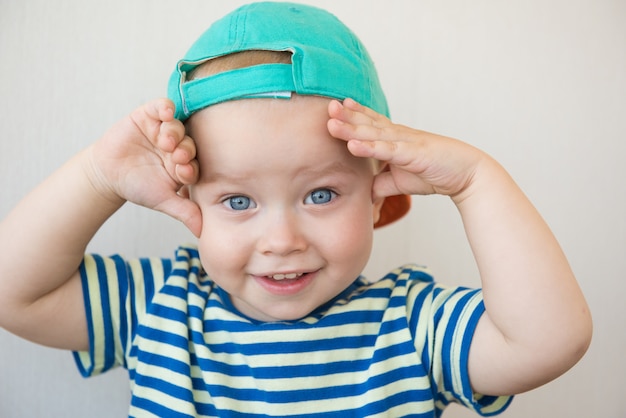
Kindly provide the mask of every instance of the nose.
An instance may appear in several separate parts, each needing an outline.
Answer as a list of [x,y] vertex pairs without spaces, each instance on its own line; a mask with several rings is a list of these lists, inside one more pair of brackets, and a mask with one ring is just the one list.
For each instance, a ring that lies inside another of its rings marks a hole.
[[308,243],[305,237],[301,223],[296,214],[286,211],[279,211],[269,216],[257,243],[258,251],[263,254],[284,256],[293,253],[301,252],[307,249]]

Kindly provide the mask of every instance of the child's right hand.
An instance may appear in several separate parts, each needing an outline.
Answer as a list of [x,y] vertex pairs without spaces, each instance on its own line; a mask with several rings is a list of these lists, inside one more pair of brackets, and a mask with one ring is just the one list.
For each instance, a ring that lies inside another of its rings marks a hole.
[[127,200],[149,208],[161,211],[182,221],[194,234],[199,235],[201,228],[200,208],[185,195],[184,188],[197,181],[199,171],[195,158],[196,148],[181,122],[174,119],[174,106],[168,99],[158,99],[141,106],[111,128],[94,144],[68,161],[22,199],[0,224],[0,326],[19,336],[44,345],[75,350],[85,350],[90,348],[83,299],[83,292],[79,266],[89,243],[101,226]]
[[91,147],[85,170],[91,183],[99,194],[111,201],[121,203],[128,201],[165,213],[181,221],[198,237],[201,229],[201,213],[197,205],[189,199],[183,191],[187,186],[196,182],[199,174],[194,141],[185,134],[185,128],[181,122],[174,118],[174,105],[169,99],[158,99],[149,102],[138,108],[111,128],[102,138]]

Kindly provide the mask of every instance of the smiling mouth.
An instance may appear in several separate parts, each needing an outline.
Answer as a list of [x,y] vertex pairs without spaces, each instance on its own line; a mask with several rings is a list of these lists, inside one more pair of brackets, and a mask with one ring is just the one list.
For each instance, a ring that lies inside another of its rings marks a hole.
[[277,296],[293,296],[299,293],[305,289],[314,281],[318,274],[319,270],[312,271],[307,271],[284,273],[277,273],[251,276],[267,291]]
[[289,273],[285,274],[276,274],[268,276],[265,276],[273,280],[277,281],[288,280],[292,280],[297,279],[304,275],[304,273]]

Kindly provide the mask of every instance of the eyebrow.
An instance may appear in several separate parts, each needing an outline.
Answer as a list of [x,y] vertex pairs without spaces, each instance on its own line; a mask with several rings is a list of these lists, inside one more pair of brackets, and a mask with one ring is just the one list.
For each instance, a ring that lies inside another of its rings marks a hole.
[[349,166],[335,161],[329,164],[318,167],[313,167],[304,169],[299,171],[299,174],[303,174],[307,176],[322,176],[335,173],[352,175],[356,176],[357,174],[356,170]]
[[[354,168],[336,161],[334,162],[316,167],[308,167],[297,171],[297,175],[314,178],[337,174],[343,174],[353,176],[358,176],[357,172]],[[205,181],[212,182],[220,180],[226,180],[234,182],[242,182],[250,180],[254,175],[243,173],[236,173],[220,171],[212,171],[209,176],[205,177]]]

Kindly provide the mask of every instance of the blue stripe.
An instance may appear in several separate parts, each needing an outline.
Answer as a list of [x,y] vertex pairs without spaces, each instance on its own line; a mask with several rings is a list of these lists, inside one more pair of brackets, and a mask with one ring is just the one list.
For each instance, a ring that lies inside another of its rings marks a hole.
[[140,259],[140,262],[142,270],[145,293],[145,298],[146,302],[151,301],[154,295],[155,290],[154,285],[154,279],[150,259],[143,258],[145,259]]
[[[254,388],[245,389],[207,383],[205,389],[215,397],[225,397],[239,401],[250,402],[258,401],[273,404],[286,404],[290,403],[344,398],[361,396],[372,390],[375,390],[404,379],[411,379],[420,374],[416,372],[417,366],[410,365],[406,367],[395,369],[380,375],[374,376],[362,383],[334,386],[309,388],[305,390],[298,389],[294,390],[265,391]],[[423,401],[431,396],[431,389],[416,389],[410,391],[412,400]],[[410,399],[403,399],[401,403],[410,402]],[[203,383],[197,381],[195,385]]]
[[407,296],[404,295],[400,296],[394,296],[389,299],[388,307],[391,308],[401,307],[405,306],[406,302],[406,297]]
[[95,343],[94,339],[94,335],[91,318],[93,318],[92,309],[88,290],[88,280],[85,265],[84,259],[80,264],[79,269],[83,291],[83,299],[85,308],[88,327],[89,350],[90,366],[89,368],[85,368],[83,364],[80,360],[79,352],[73,352],[73,356],[76,364],[82,376],[87,377],[91,375],[94,371],[94,347]]
[[[377,350],[371,358],[356,360],[329,362],[320,364],[306,363],[294,365],[282,365],[275,367],[269,366],[252,368],[247,365],[234,365],[222,362],[209,358],[198,358],[193,352],[191,360],[193,365],[197,365],[203,370],[209,370],[231,376],[238,377],[254,375],[256,379],[267,379],[282,378],[286,376],[293,377],[318,377],[343,373],[359,372],[368,370],[373,365],[392,357],[414,353],[412,341],[406,342]],[[419,377],[427,375],[427,370],[420,367],[415,370]],[[314,341],[311,346],[314,347]]]
[[[359,293],[351,296],[350,300],[357,300],[367,298],[379,299],[377,298],[384,299],[389,298],[391,293],[391,289],[384,287],[375,287],[370,283],[368,288],[367,286],[367,291],[363,291]],[[377,282],[376,285],[380,285],[380,282]],[[369,284],[361,284],[366,286]],[[389,278],[385,280],[390,280]]]
[[[296,416],[299,418],[335,418],[358,417],[368,416],[374,414],[385,412],[390,408],[407,402],[406,398],[411,395],[412,392],[405,392],[392,395],[387,398],[380,401],[365,405],[361,407],[327,412],[321,412],[306,414],[301,413]],[[220,418],[269,418],[276,417],[276,415],[269,415],[261,413],[242,413],[237,411],[227,410],[220,410],[216,412]],[[417,414],[403,415],[403,418],[434,418],[436,414],[432,411],[421,414]]]
[[243,345],[229,342],[230,343],[212,344],[211,349],[216,353],[239,354],[248,356],[268,354],[288,354],[305,353],[313,351],[318,352],[373,346],[378,335],[364,335],[362,336],[333,337],[328,339],[321,339],[313,341],[289,341],[273,343],[260,343]]
[[[426,303],[426,299],[431,297],[432,288],[434,287],[434,284],[430,283],[420,290],[421,291],[414,296],[416,297],[413,303],[413,308],[412,312],[408,313],[410,315],[409,320],[409,328],[414,341],[415,339],[416,333],[421,310],[422,310]],[[423,341],[419,341],[423,346],[416,348],[421,349],[421,362],[429,368],[431,367],[431,355],[430,351],[431,347],[428,346],[428,340],[429,334],[427,333]]]
[[[271,416],[265,414],[253,413],[241,413],[236,411],[228,410],[218,410],[216,416],[223,418],[271,418]],[[298,418],[302,418],[300,415]]]
[[213,288],[212,283],[199,287],[196,283],[192,282],[189,282],[188,287],[188,292],[195,295],[199,296],[204,299],[208,299],[210,290]]
[[199,252],[197,248],[191,247],[179,247],[176,252],[176,261],[183,261],[188,262],[190,259],[195,258],[199,258]]
[[384,310],[359,311],[351,311],[328,315],[318,322],[311,324],[302,321],[287,324],[283,322],[267,323],[258,323],[248,322],[243,320],[237,321],[224,320],[210,317],[210,312],[207,307],[224,308],[221,304],[209,300],[206,308],[190,306],[190,315],[199,318],[204,318],[204,332],[227,331],[230,333],[242,333],[258,331],[284,331],[286,326],[294,330],[318,329],[323,328],[333,328],[337,326],[354,324],[363,325],[380,323],[385,312]]
[[[136,395],[132,397],[131,404],[139,409],[150,412],[155,415],[160,417],[177,418],[194,418],[194,415],[189,415],[178,412],[170,409],[162,405],[146,399],[145,398],[141,398]],[[139,418],[141,415],[135,416],[128,416],[131,417],[135,417]]]
[[136,373],[136,384],[139,384],[143,387],[147,387],[160,392],[184,401],[188,401],[193,403],[193,394],[191,390],[186,388],[181,387],[165,380],[143,375]]
[[148,310],[148,312],[159,317],[187,324],[188,315],[185,312],[177,309],[162,305],[158,303],[153,303]]
[[[405,330],[407,326],[407,318],[403,314],[403,316],[390,320],[382,322],[378,333],[379,336],[382,336],[396,332],[400,330]],[[407,337],[410,337],[409,333],[407,333]]]
[[[478,322],[485,310],[483,301],[481,301],[472,313],[468,322],[468,324],[462,339],[462,346],[460,364],[461,370],[468,370],[468,361],[471,342]],[[463,388],[463,394],[469,399],[473,399],[473,393],[469,379],[469,373],[462,373],[461,377]],[[479,291],[475,291],[470,294],[472,297]],[[491,403],[497,398],[493,398],[488,402]]]
[[373,362],[382,362],[387,360],[387,359],[408,354],[415,353],[415,350],[413,342],[409,340],[386,347],[375,352],[373,358]]
[[434,283],[433,277],[427,272],[423,270],[423,266],[421,269],[419,266],[409,265],[402,270],[403,273],[409,273],[409,280],[414,281],[418,281],[428,283]]
[[190,365],[184,362],[172,358],[158,354],[153,353],[139,350],[138,355],[142,362],[142,363],[159,366],[178,373],[188,376],[190,375]]
[[175,285],[169,284],[165,284],[159,293],[166,294],[170,296],[178,298],[185,301],[189,299],[189,295],[196,295],[204,299],[207,299],[209,294],[206,290],[199,287],[192,283],[188,283],[188,287],[186,288]]
[[[134,338],[138,328],[138,316],[136,299],[137,297],[134,283],[135,279],[132,269],[127,265],[129,288],[129,311],[130,319],[131,341]],[[132,353],[134,346],[130,348]],[[142,280],[141,276],[138,280]],[[122,304],[122,301],[119,302]]]
[[[121,345],[125,354],[128,341],[128,337],[129,333],[128,328],[129,321],[128,321],[125,303],[129,290],[129,277],[125,262],[119,257],[114,257],[116,272],[118,278],[119,298],[119,310],[118,314],[120,319],[119,322],[120,327],[118,331]],[[126,356],[122,356],[123,360],[122,366],[126,368],[127,366],[127,361]]]
[[146,326],[142,326],[138,331],[139,335],[148,340],[155,341],[173,346],[187,350],[188,348],[188,339],[185,337],[164,331],[159,329],[153,328]]
[[98,280],[98,284],[101,295],[101,308],[103,317],[104,331],[104,361],[103,370],[108,370],[113,366],[115,359],[114,335],[112,327],[111,309],[106,270],[106,266],[102,257],[95,257]]
[[343,373],[358,372],[368,370],[372,363],[370,359],[330,362],[322,364],[314,364],[282,365],[274,367],[258,367],[252,368],[247,365],[233,365],[217,361],[212,359],[196,358],[195,360],[202,370],[209,370],[235,377],[243,377],[252,375],[256,378],[261,379],[271,379],[289,377],[297,378],[302,377],[318,377]]
[[[446,305],[442,302],[436,306],[437,310],[433,314],[433,320],[435,324],[439,324],[443,315],[444,311],[443,307]],[[433,287],[432,290],[432,294],[431,299],[433,302],[437,301],[438,296],[445,290],[439,287]]]
[[[414,390],[397,393],[386,397],[378,401],[368,404],[358,410],[358,416],[366,416],[383,413],[394,407],[404,404],[411,401],[422,402],[430,396],[430,390],[422,389],[424,390]],[[418,418],[419,417],[424,418],[433,416],[432,411],[424,414],[420,414],[404,415],[403,418],[412,417]]]
[[[444,380],[444,386],[447,391],[454,392],[452,373],[454,369],[452,366],[451,352],[450,350],[453,346],[454,337],[458,331],[458,324],[460,316],[467,306],[468,301],[473,297],[472,293],[465,293],[454,306],[447,323],[443,339],[443,349],[441,355],[442,359]],[[469,345],[463,348],[469,349]],[[462,352],[462,356],[468,354]],[[444,349],[448,347],[448,351]]]

